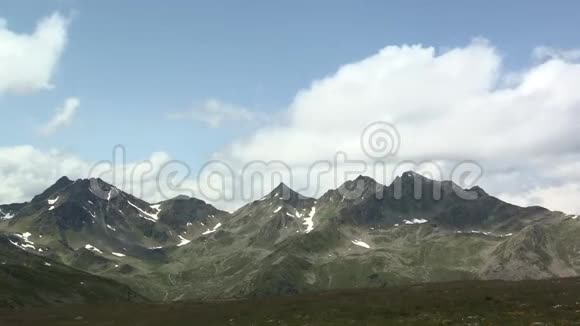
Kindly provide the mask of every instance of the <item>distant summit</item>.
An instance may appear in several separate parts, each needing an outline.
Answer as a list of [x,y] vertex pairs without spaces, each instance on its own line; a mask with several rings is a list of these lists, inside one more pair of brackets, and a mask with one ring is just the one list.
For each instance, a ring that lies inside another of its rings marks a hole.
[[282,182],[276,187],[267,195],[263,198],[278,199],[283,200],[289,202],[295,202],[301,200],[308,199],[309,197],[304,196],[291,188],[287,185]]

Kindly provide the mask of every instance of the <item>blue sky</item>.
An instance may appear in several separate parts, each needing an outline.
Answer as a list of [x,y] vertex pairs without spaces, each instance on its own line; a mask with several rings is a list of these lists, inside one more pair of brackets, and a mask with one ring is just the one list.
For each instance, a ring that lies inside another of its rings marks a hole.
[[[579,45],[577,34],[580,6],[575,0],[555,3],[524,1],[438,1],[244,1],[160,1],[0,0],[0,17],[6,21],[5,29],[22,36],[32,34],[38,22],[56,12],[67,19],[66,44],[50,77],[51,89],[40,89],[24,94],[0,91],[0,107],[5,122],[0,130],[0,149],[28,145],[43,153],[55,149],[87,161],[110,159],[113,146],[120,143],[126,147],[129,160],[142,160],[159,151],[197,167],[217,153],[232,157],[245,156],[228,149],[232,144],[248,158],[261,156],[250,143],[281,137],[283,142],[269,152],[292,152],[293,136],[313,135],[299,124],[300,117],[312,115],[322,126],[327,119],[340,124],[349,122],[348,114],[332,108],[313,109],[320,79],[327,78],[331,86],[340,84],[339,68],[349,65],[360,74],[365,63],[387,46],[399,46],[394,57],[415,58],[419,68],[426,52],[417,48],[406,55],[401,46],[419,44],[437,49],[435,57],[452,49],[465,50],[451,70],[465,68],[467,77],[471,69],[483,84],[488,72],[477,70],[489,63],[489,74],[498,67],[486,60],[500,60],[500,80],[515,80],[540,66],[533,50],[543,47],[551,54],[567,50],[570,58],[576,56]],[[534,191],[564,184],[562,180],[539,173],[536,167],[520,167],[512,162],[499,164],[497,160],[488,164],[489,170],[498,171],[485,182],[501,193],[500,180],[509,174],[512,183],[528,185],[529,197],[534,198]],[[215,124],[183,117],[211,100],[235,117],[232,121]],[[47,133],[40,132],[67,98],[79,98],[80,104],[69,124]],[[490,45],[481,52],[470,45],[477,38],[487,39]],[[516,177],[508,172],[520,168],[531,173]],[[370,76],[357,89],[373,86]],[[368,76],[374,69],[389,69],[384,63],[366,71]],[[561,154],[574,162],[577,152]],[[450,156],[471,159],[464,151]],[[288,138],[282,138],[285,130],[297,131]],[[297,104],[297,94],[305,94],[306,100]],[[419,88],[410,98],[423,96]],[[537,144],[547,144],[551,140],[539,139]],[[552,180],[546,184],[528,180]],[[274,125],[283,129],[269,133]],[[539,146],[536,158],[544,148]],[[351,113],[359,109],[354,104]],[[401,103],[404,108],[411,100]],[[396,118],[398,114],[384,113]]]

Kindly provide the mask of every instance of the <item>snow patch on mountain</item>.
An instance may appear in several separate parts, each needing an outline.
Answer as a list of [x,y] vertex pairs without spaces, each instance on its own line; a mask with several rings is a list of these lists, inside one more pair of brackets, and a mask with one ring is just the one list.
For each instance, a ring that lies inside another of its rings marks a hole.
[[499,237],[509,237],[513,235],[513,233],[502,234],[498,234],[487,231],[473,230],[469,231],[456,231],[457,234],[476,234],[488,236]]
[[119,257],[125,257],[126,255],[121,253],[113,252],[112,251],[112,255]]
[[96,218],[96,214],[89,209],[83,206],[83,209],[88,213],[90,214],[93,219]]
[[219,227],[223,224],[219,223],[215,225],[213,229],[209,229],[201,234],[205,235],[210,234],[216,232]]
[[144,218],[150,221],[156,222],[158,219],[159,210],[154,214],[146,212],[133,203],[129,201],[127,201],[129,204],[139,211],[140,214],[139,215]]
[[7,213],[1,217],[1,219],[6,220],[12,219],[15,216],[9,212],[10,213]]
[[[36,244],[29,239],[32,235],[32,234],[28,232],[24,232],[26,233],[20,234],[16,233],[13,235],[19,238],[23,241],[23,243],[19,243],[11,240],[9,240],[10,243],[17,247],[18,247],[23,250],[29,249],[36,250],[35,245]],[[39,249],[40,253],[41,252],[43,250]]]
[[423,224],[428,222],[428,220],[424,219],[419,219],[415,218],[411,220],[404,220],[403,222],[408,225],[419,224]]
[[314,207],[313,206],[309,213],[305,217],[304,213],[301,213],[297,211],[296,210],[295,217],[299,218],[303,218],[303,223],[306,227],[305,233],[307,233],[311,232],[314,228],[314,224],[313,217],[314,217],[316,212],[316,208]]
[[53,205],[58,201],[59,197],[58,195],[55,199],[48,199],[47,201],[49,205]]
[[103,254],[103,252],[99,249],[89,244],[86,244],[84,248],[91,251],[101,254]]
[[180,235],[179,236],[179,237],[181,241],[177,246],[179,247],[189,244],[191,241],[187,239],[186,239]]
[[371,248],[370,245],[369,245],[361,240],[352,240],[351,242],[356,245],[364,248],[369,249]]
[[5,212],[7,213],[3,212],[0,208],[0,220],[8,220],[13,218],[15,216],[10,212]]
[[282,208],[282,206],[280,206],[272,213],[276,213],[279,212]]
[[312,207],[311,211],[310,211],[309,215],[304,218],[304,223],[303,223],[306,227],[306,231],[304,232],[308,233],[311,232],[314,228],[314,223],[313,219],[315,215],[316,211],[316,207]]
[[9,240],[10,243],[17,247],[18,247],[23,250],[30,249],[36,250],[35,246],[27,243],[24,243],[20,244],[11,240]]
[[14,234],[17,236],[21,238],[26,242],[28,242],[32,243],[29,239],[30,235],[31,237],[32,235],[30,232],[26,232],[22,234]]

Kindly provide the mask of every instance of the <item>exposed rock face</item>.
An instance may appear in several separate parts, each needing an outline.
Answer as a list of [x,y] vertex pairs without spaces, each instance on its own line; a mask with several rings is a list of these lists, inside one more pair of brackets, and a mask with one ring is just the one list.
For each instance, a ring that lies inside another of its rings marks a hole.
[[3,245],[24,254],[50,258],[56,262],[129,284],[140,292],[156,299],[224,298],[294,293],[335,288],[378,287],[397,284],[470,279],[504,279],[513,280],[573,276],[580,272],[580,219],[539,207],[523,208],[509,204],[489,195],[481,188],[462,189],[451,181],[434,181],[412,172],[406,172],[387,187],[368,177],[361,176],[327,192],[318,199],[305,197],[282,183],[261,199],[247,204],[231,214],[220,210],[198,199],[182,196],[158,203],[148,203],[98,179],[72,181],[64,177],[28,203],[0,206],[0,228],[8,239]]

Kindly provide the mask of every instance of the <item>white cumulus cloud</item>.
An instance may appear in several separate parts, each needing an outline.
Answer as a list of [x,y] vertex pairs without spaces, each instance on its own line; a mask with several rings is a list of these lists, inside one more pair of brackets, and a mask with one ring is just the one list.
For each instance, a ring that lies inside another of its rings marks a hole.
[[[249,137],[236,141],[216,156],[239,168],[254,160],[266,161],[283,160],[293,171],[305,171],[292,175],[295,180],[305,180],[309,171],[303,168],[318,160],[331,160],[339,150],[347,154],[349,158],[371,162],[370,158],[361,150],[360,136],[365,127],[374,121],[385,121],[395,125],[400,136],[400,145],[397,155],[388,159],[391,164],[408,160],[415,162],[431,161],[447,170],[457,161],[474,160],[485,170],[480,182],[492,194],[533,193],[527,202],[533,204],[531,197],[541,197],[540,203],[553,209],[572,209],[573,195],[557,201],[553,187],[558,184],[572,184],[563,189],[574,189],[580,182],[580,178],[563,175],[554,176],[554,170],[574,162],[580,154],[580,139],[577,135],[580,122],[580,66],[568,56],[552,56],[547,60],[537,62],[517,74],[517,79],[502,66],[502,57],[492,44],[484,40],[476,40],[465,46],[441,51],[435,48],[421,45],[388,46],[365,59],[342,66],[335,73],[314,82],[309,87],[298,92],[287,111],[288,121],[280,126],[262,128]],[[329,176],[322,176],[323,188],[333,187],[345,178]],[[345,170],[345,164],[334,166],[334,170]],[[372,176],[373,171],[365,171]]]
[[67,40],[67,30],[68,20],[57,12],[40,20],[32,33],[28,34],[15,32],[9,29],[7,21],[0,17],[0,95],[7,93],[13,93],[18,94],[27,93],[52,87],[51,81],[53,77],[58,63],[64,50]]
[[536,60],[557,59],[561,59],[569,61],[574,61],[580,59],[580,49],[564,49],[556,48],[545,46],[541,46],[535,48],[532,55]]
[[575,183],[556,186],[549,186],[534,188],[520,194],[500,194],[500,198],[517,205],[524,206],[531,206],[529,205],[542,206],[551,209],[576,214],[580,213],[580,201],[577,199],[580,198],[580,184]]
[[57,108],[54,115],[43,127],[39,129],[40,133],[47,136],[53,134],[61,128],[69,126],[72,122],[75,115],[80,105],[80,100],[75,97],[70,97],[72,98],[67,98],[62,106]]
[[177,113],[173,113],[168,116],[171,119],[191,119],[195,121],[200,122],[212,128],[217,128],[225,124],[231,123],[248,122],[256,122],[263,121],[265,117],[255,112],[240,106],[214,99],[209,99],[198,105],[194,106],[191,110]]
[[[208,199],[220,207],[231,209],[252,198],[246,192],[253,192],[254,198],[270,190],[276,182],[259,186],[252,176],[263,173],[267,179],[276,174],[288,184],[307,195],[320,196],[324,191],[360,174],[370,175],[384,183],[407,168],[413,169],[412,162],[423,163],[422,170],[434,171],[433,178],[449,178],[449,173],[458,161],[471,160],[483,168],[483,177],[476,181],[493,195],[521,205],[538,205],[571,213],[580,213],[577,202],[580,195],[580,139],[577,135],[580,122],[580,65],[570,58],[551,56],[517,72],[517,78],[502,66],[503,58],[492,44],[484,40],[477,40],[464,46],[441,51],[435,48],[421,45],[388,46],[365,59],[339,67],[336,72],[319,80],[297,93],[282,120],[273,125],[260,128],[249,136],[235,141],[225,149],[215,154],[216,162],[204,166],[204,171],[192,171],[181,185],[206,201],[209,193],[217,196]],[[28,198],[37,193],[60,175],[92,175],[88,171],[93,164],[73,156],[42,151],[30,147],[0,148],[0,201],[11,202],[7,199]],[[361,147],[360,137],[366,126],[375,121],[386,121],[396,127],[400,138],[396,155],[388,158],[387,167],[394,169],[385,175],[361,167],[360,163],[373,161]],[[215,127],[232,121],[254,121],[238,107],[213,100],[183,115]],[[159,152],[149,159],[151,164],[125,163],[119,165],[147,175],[127,183],[142,192],[130,191],[147,199],[160,198],[159,189],[148,171],[163,171],[164,164],[171,162],[169,155]],[[348,160],[334,160],[339,152],[347,156]],[[411,163],[400,170],[397,162]],[[220,195],[219,187],[224,187],[228,196]],[[183,167],[182,175],[187,175],[187,168]],[[437,166],[445,173],[438,175]],[[199,173],[204,177],[194,178]]]

